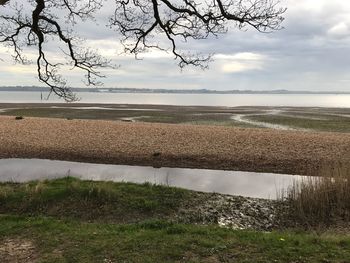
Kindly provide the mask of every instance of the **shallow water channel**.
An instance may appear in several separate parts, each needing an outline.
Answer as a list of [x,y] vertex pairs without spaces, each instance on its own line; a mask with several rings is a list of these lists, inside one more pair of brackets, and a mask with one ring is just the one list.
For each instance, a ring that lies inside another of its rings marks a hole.
[[34,180],[39,180],[59,178],[70,176],[85,180],[143,183],[148,182],[153,184],[157,184],[183,188],[191,190],[206,192],[215,192],[217,193],[267,199],[276,199],[279,193],[290,186],[296,181],[302,180],[305,176],[298,176],[278,174],[215,170],[175,168],[158,168],[138,166],[114,165],[83,163],[34,159],[0,159],[0,182],[26,182]]

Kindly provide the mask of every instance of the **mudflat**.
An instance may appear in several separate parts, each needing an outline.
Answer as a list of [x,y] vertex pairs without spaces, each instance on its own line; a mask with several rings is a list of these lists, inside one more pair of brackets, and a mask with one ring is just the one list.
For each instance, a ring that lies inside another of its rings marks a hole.
[[350,134],[338,133],[290,131],[285,131],[265,129],[251,129],[232,127],[197,125],[146,123],[127,123],[119,121],[87,120],[75,120],[40,118],[27,118],[16,121],[14,117],[0,116],[0,158],[37,158],[102,163],[177,167],[219,169],[315,175],[325,167],[335,167],[339,165],[350,165]]

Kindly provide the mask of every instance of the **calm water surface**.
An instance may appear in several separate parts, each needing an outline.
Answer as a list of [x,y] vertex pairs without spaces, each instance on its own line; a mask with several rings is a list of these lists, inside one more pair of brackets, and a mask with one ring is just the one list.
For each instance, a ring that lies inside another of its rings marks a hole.
[[[132,104],[146,104],[196,106],[225,106],[229,107],[242,106],[279,106],[302,107],[335,107],[350,108],[350,95],[306,94],[228,94],[155,94],[133,93],[93,93],[86,92],[76,94],[81,98],[80,103],[91,103]],[[40,96],[40,92],[0,92],[0,103],[36,103],[45,102],[54,103],[63,101],[53,96],[47,101],[41,101]]]
[[85,180],[124,182],[141,183],[149,182],[153,184],[173,186],[197,191],[217,193],[267,199],[276,199],[278,193],[291,186],[295,182],[305,179],[307,177],[289,175],[262,173],[231,171],[196,169],[170,168],[159,168],[135,166],[96,164],[59,161],[32,159],[0,159],[0,182],[26,182],[34,180],[38,180],[59,178],[70,176]]

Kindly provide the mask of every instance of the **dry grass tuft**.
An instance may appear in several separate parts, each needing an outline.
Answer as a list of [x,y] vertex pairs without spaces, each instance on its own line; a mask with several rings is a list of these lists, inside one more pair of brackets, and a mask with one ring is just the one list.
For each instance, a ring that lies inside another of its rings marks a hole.
[[302,181],[294,182],[293,186],[289,188],[286,192],[282,194],[281,199],[284,199],[287,203],[288,210],[284,216],[287,216],[289,222],[293,224],[309,228],[339,226],[349,226],[350,220],[350,168],[339,167],[338,168],[326,169],[323,170],[319,177],[308,177]]

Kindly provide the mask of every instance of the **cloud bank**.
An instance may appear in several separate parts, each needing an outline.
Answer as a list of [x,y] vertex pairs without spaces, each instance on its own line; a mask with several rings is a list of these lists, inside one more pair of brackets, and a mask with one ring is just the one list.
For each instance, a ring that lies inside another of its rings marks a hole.
[[[174,61],[172,55],[158,51],[149,52],[140,56],[141,60],[136,60],[130,55],[121,55],[122,48],[119,43],[117,34],[105,26],[108,9],[101,10],[96,19],[97,24],[89,22],[76,25],[76,31],[86,39],[86,45],[98,49],[102,55],[112,60],[119,68],[104,70],[106,77],[103,81],[107,87],[190,89],[199,88],[222,90],[239,89],[264,90],[280,89],[322,91],[330,90],[343,91],[350,91],[350,2],[342,0],[283,0],[280,5],[288,7],[285,17],[284,30],[268,34],[259,33],[251,29],[243,32],[233,28],[227,34],[201,41],[184,45],[185,51],[192,51],[210,54],[215,53],[207,71],[188,67],[181,71]],[[13,64],[6,48],[0,46],[0,77],[2,81],[1,85],[40,85],[35,74],[35,65],[24,66]],[[72,71],[67,68],[64,73],[72,86],[83,87],[81,72],[77,71]],[[57,57],[55,50],[51,49],[50,54]],[[35,53],[30,53],[28,57],[35,56]]]

